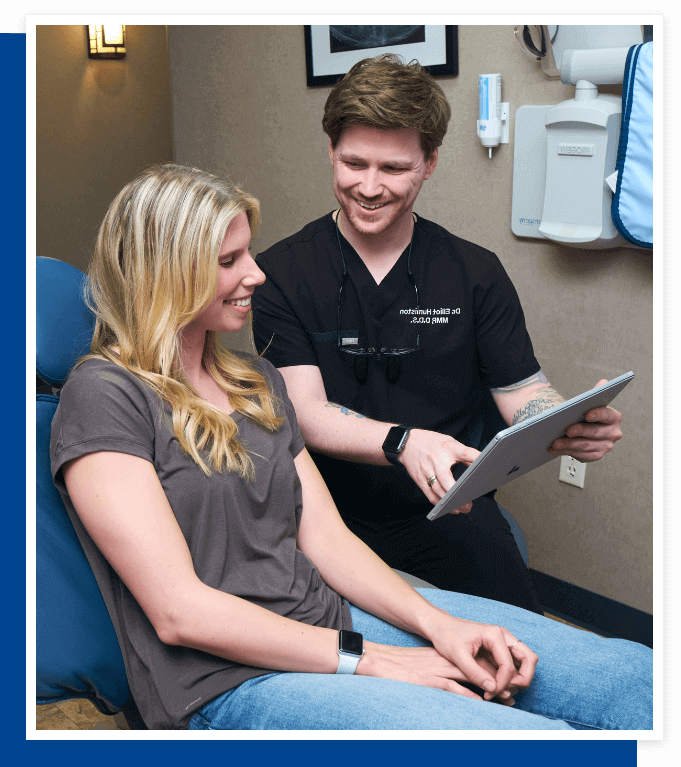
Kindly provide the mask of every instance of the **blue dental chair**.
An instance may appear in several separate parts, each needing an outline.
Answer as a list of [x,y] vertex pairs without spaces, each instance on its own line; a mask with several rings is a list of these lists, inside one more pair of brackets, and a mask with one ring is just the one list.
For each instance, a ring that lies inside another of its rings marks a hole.
[[38,387],[36,402],[36,704],[52,703],[73,698],[87,698],[103,714],[112,715],[122,711],[130,729],[146,729],[130,694],[121,651],[112,623],[91,569],[51,477],[49,451],[51,423],[58,404],[58,391],[78,357],[88,352],[94,327],[94,317],[82,300],[82,291],[85,275],[65,262],[39,257],[36,266],[37,326],[36,374],[45,385]]
[[[146,729],[130,693],[122,656],[114,628],[91,569],[51,476],[49,450],[51,425],[58,403],[58,391],[78,358],[88,352],[94,327],[94,317],[83,301],[83,288],[86,278],[81,271],[62,261],[38,257],[36,269],[37,326],[36,373],[42,383],[36,396],[36,666],[36,700],[38,704],[52,703],[73,698],[87,698],[102,714],[111,715],[122,712],[130,729]],[[501,509],[508,521],[523,557],[527,564],[527,546],[522,532],[510,514]],[[406,580],[416,587],[433,587],[419,578],[397,571]]]

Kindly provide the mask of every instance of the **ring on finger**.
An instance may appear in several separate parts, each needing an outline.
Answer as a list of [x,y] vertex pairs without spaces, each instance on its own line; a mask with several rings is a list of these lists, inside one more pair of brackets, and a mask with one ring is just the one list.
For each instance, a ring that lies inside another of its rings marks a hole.
[[431,489],[434,484],[439,481],[438,480],[436,475],[433,475],[427,479],[427,484]]
[[508,649],[510,650],[518,644],[521,640],[516,640]]

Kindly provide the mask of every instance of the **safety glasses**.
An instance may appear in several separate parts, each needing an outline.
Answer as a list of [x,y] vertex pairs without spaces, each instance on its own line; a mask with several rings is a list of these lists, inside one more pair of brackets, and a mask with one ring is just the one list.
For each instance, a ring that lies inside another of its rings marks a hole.
[[[391,357],[400,357],[419,350],[420,346],[419,336],[416,337],[416,346],[408,348],[376,348],[372,347],[362,348],[352,345],[357,343],[358,339],[341,336],[341,309],[343,302],[343,291],[348,275],[341,242],[337,217],[336,222],[336,232],[342,263],[343,273],[338,295],[337,318],[337,348],[339,352],[362,357],[375,357],[378,361],[382,356]],[[418,288],[412,272],[410,263],[413,240],[412,233],[407,260],[407,271],[408,277],[414,288],[415,294],[415,307],[417,311],[419,307]]]

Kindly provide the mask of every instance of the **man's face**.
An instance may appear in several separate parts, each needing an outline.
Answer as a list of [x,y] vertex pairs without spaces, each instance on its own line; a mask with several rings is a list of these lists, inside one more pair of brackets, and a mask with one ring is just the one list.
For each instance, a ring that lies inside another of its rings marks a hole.
[[384,130],[364,125],[352,125],[343,130],[335,149],[329,143],[329,153],[334,172],[334,192],[344,214],[356,231],[364,235],[376,235],[395,230],[408,219],[423,182],[431,176],[437,164],[437,149],[426,162],[416,129],[410,128]]

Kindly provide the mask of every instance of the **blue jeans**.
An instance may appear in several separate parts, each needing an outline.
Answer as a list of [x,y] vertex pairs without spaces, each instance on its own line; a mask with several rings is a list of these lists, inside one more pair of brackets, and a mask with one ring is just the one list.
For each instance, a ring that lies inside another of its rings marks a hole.
[[[467,595],[431,589],[418,589],[430,602],[461,618],[505,626],[540,656],[532,686],[515,697],[515,707],[471,699],[444,691],[393,680],[360,676],[294,673],[274,673],[252,679],[214,699],[191,717],[188,729],[243,730],[445,730],[652,729],[652,650],[642,645],[619,639],[604,639],[513,606]],[[370,641],[391,645],[414,646],[429,644],[424,640],[394,627],[351,605],[353,628]]]

